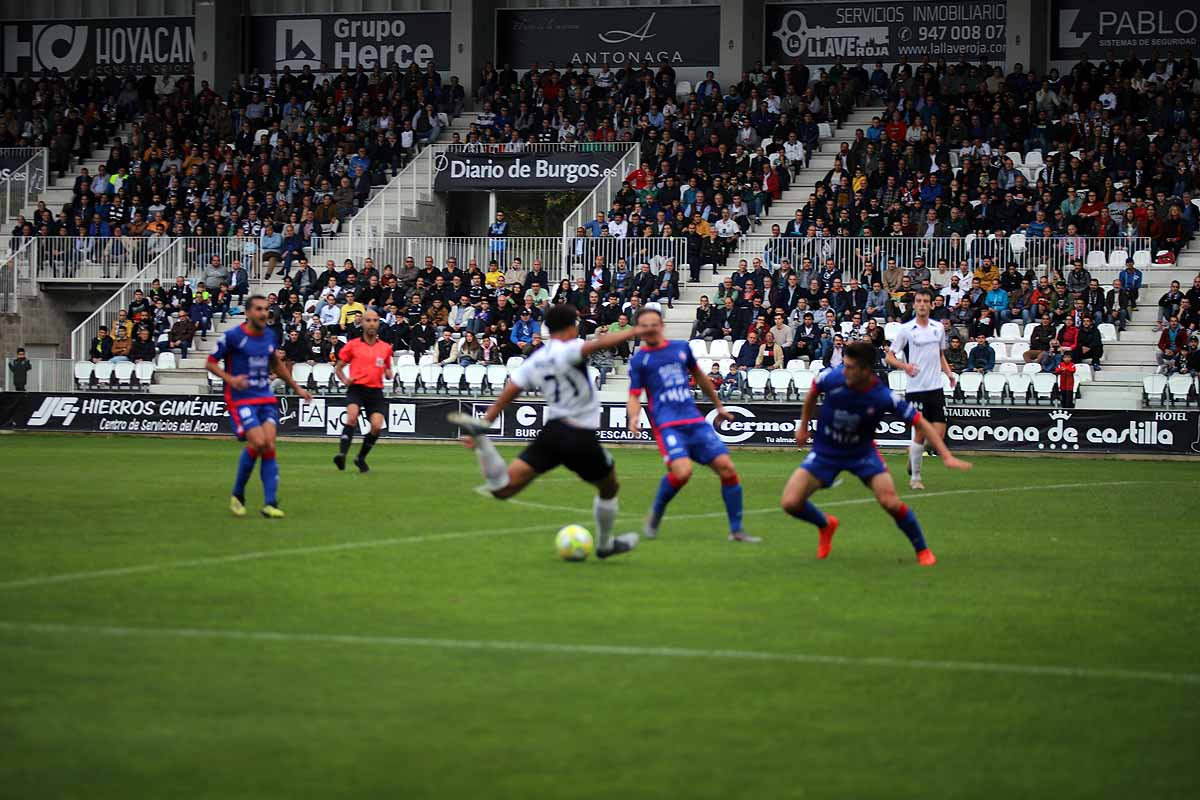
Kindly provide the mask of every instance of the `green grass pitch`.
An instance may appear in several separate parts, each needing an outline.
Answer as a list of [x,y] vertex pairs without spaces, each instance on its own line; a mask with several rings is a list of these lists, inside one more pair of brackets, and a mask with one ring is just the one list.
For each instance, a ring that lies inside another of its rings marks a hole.
[[[226,507],[238,446],[228,441],[0,436],[0,797],[27,798],[749,798],[1191,798],[1200,780],[1200,466],[1193,463],[980,457],[971,473],[951,473],[929,459],[924,496],[904,491],[941,563],[917,568],[907,541],[852,477],[816,498],[844,521],[828,562],[815,561],[816,531],[776,510],[781,485],[798,461],[797,453],[733,452],[746,488],[747,529],[767,539],[759,547],[728,543],[716,477],[701,471],[671,506],[660,539],[612,562],[563,563],[554,554],[554,531],[567,522],[590,524],[591,491],[565,472],[553,473],[510,505],[479,496],[474,456],[452,445],[380,445],[369,476],[333,469],[333,442],[280,444],[284,520],[233,519]],[[624,531],[638,528],[663,467],[652,449],[617,449]],[[256,473],[247,498],[256,511],[262,496]]]

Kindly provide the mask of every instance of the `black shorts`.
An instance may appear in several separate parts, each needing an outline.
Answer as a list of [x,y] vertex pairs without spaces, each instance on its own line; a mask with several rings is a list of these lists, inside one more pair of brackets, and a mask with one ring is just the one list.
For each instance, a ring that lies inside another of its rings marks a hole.
[[946,423],[943,389],[932,390],[906,393],[905,400],[910,404],[917,408],[929,423]]
[[388,412],[388,406],[382,389],[353,385],[348,388],[346,396],[347,404],[359,405],[360,413],[364,413],[369,417],[374,414],[382,414],[386,419]]
[[518,457],[540,474],[561,465],[576,473],[584,481],[595,483],[607,477],[613,469],[613,461],[610,455],[600,444],[595,431],[575,427],[560,420],[554,420],[547,423],[537,436]]

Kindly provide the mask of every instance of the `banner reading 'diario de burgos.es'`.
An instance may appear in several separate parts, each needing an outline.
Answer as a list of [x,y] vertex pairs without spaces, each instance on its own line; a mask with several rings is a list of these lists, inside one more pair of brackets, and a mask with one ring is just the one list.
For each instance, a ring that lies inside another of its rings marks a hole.
[[297,72],[308,66],[315,72],[336,71],[346,68],[352,71],[361,66],[366,70],[399,68],[404,69],[415,63],[422,71],[431,64],[437,70],[450,70],[450,14],[446,12],[408,12],[404,13],[332,14],[297,16],[257,16],[252,19],[253,65],[263,72],[282,71],[286,66]]
[[770,4],[765,7],[765,28],[764,45],[766,62],[830,65],[839,56],[848,66],[861,57],[870,71],[875,62],[896,63],[903,54],[915,63],[928,54],[934,60],[943,57],[952,62],[964,57],[973,63],[985,58],[991,63],[1002,64],[1006,56],[1007,0],[948,0],[944,2],[845,2],[789,4]]
[[435,191],[477,191],[481,190],[540,191],[590,191],[602,180],[610,176],[623,155],[620,150],[598,151],[529,152],[521,153],[472,153],[457,151],[445,151],[434,157],[435,174],[434,187]]
[[[963,450],[1150,455],[1200,455],[1200,412],[1193,410],[1070,410],[1039,407],[949,406],[947,438],[952,447]],[[152,395],[132,393],[9,393],[0,393],[0,428],[34,431],[200,435],[232,435],[226,405],[221,395]],[[481,416],[490,400],[418,397],[389,399],[385,439],[450,440],[458,437],[460,431],[445,420],[448,412],[459,410]],[[794,432],[800,416],[800,404],[730,404],[726,406],[735,420],[716,424],[717,433],[726,444],[794,449]],[[287,436],[339,437],[345,422],[345,397],[321,396],[308,403],[293,397],[280,397],[280,433]],[[493,435],[502,441],[529,441],[542,429],[545,407],[541,402],[519,400],[503,412],[493,425]],[[629,434],[624,403],[605,403],[598,438],[607,443],[654,443],[644,413],[639,434]],[[907,447],[910,431],[903,421],[893,418],[882,421],[875,435],[881,447]],[[710,421],[716,421],[712,407],[700,406]]]
[[194,60],[193,18],[187,17],[88,19],[65,19],[5,22],[0,28],[0,69],[5,74],[37,73],[43,70],[56,70],[61,74],[95,71],[99,74],[183,73],[191,70]]
[[1104,58],[1109,50],[1114,50],[1117,60],[1124,60],[1132,49],[1139,58],[1146,58],[1156,49],[1163,58],[1169,48],[1181,55],[1184,50],[1192,49],[1194,54],[1200,43],[1200,8],[1194,0],[1158,0],[1146,4],[1130,3],[1123,0],[1057,0],[1052,11],[1051,59],[1055,61],[1077,61],[1082,54],[1095,61]]
[[525,71],[535,62],[544,68],[552,61],[559,69],[569,65],[577,69],[586,65],[595,73],[597,67],[607,63],[613,69],[641,65],[653,67],[666,63],[673,67],[715,67],[719,61],[720,31],[720,9],[718,5],[611,6],[596,8],[504,9],[496,11],[497,64]]

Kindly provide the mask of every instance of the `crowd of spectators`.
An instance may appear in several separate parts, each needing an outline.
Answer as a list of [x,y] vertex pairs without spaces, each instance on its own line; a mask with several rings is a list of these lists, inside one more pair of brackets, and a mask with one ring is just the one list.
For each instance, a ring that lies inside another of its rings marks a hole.
[[[433,68],[422,71],[414,65],[407,70],[346,70],[320,77],[309,68],[263,76],[257,71],[219,92],[203,81],[196,92],[192,76],[101,77],[96,75],[0,77],[0,145],[48,146],[52,173],[72,181],[72,199],[59,208],[40,203],[31,219],[19,218],[11,232],[10,246],[32,236],[64,236],[74,240],[52,255],[56,263],[133,260],[144,249],[162,247],[162,240],[178,236],[242,236],[271,267],[309,251],[315,238],[332,234],[423,145],[437,139],[449,116],[461,111],[465,93],[455,77],[445,83]],[[107,159],[94,172],[75,169],[97,149],[108,149]],[[131,123],[132,133],[117,140],[113,135],[123,123]]]

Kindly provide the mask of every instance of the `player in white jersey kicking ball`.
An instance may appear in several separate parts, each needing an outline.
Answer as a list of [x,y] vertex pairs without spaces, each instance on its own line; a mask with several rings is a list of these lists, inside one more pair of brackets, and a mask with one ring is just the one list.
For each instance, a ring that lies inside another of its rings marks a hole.
[[[496,499],[506,499],[519,493],[539,475],[562,465],[598,489],[593,508],[597,534],[596,555],[602,559],[632,550],[640,538],[635,532],[613,537],[612,531],[618,512],[618,484],[613,458],[600,444],[596,433],[602,416],[598,395],[587,373],[588,356],[597,351],[613,348],[635,337],[635,330],[603,335],[586,342],[578,338],[578,313],[574,306],[559,303],[548,310],[544,320],[551,336],[544,346],[533,352],[511,376],[508,384],[480,419],[457,411],[446,418],[460,427],[466,446],[475,449],[487,488]],[[507,465],[487,435],[491,425],[501,412],[526,389],[538,390],[546,400],[545,424],[533,442],[512,462]]]
[[[918,289],[914,295],[914,318],[901,326],[886,354],[886,362],[890,367],[906,372],[908,376],[905,400],[918,409],[944,441],[947,429],[941,375],[946,375],[952,388],[956,385],[956,377],[944,357],[944,350],[947,344],[942,322],[930,318],[932,295],[927,289]],[[921,466],[926,444],[925,436],[914,426],[909,447],[909,461],[910,489],[925,490],[922,479]]]

